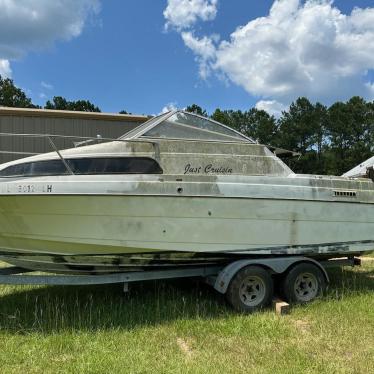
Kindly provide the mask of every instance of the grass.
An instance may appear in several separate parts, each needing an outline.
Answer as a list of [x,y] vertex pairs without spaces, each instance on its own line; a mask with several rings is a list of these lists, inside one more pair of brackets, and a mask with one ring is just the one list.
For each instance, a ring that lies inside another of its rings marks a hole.
[[352,269],[347,268],[330,271],[332,281],[328,294],[324,298],[306,306],[293,307],[290,315],[281,317],[270,310],[252,315],[241,315],[234,312],[228,307],[223,298],[208,287],[195,281],[150,282],[133,285],[129,294],[123,295],[120,286],[60,287],[0,286],[0,373],[58,373],[62,372],[117,373],[236,373],[240,372],[265,373],[373,373],[374,340],[374,261],[365,260],[361,268]]

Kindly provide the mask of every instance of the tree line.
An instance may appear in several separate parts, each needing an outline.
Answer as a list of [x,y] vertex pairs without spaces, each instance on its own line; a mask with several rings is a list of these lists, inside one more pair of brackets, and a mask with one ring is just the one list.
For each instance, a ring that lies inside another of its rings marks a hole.
[[[0,106],[11,107],[41,109],[43,107],[38,105],[33,104],[31,99],[27,97],[24,91],[16,86],[12,80],[8,78],[2,78],[0,74]],[[100,108],[92,103],[88,100],[82,100],[70,101],[61,96],[54,96],[51,102],[49,99],[45,104],[44,109],[57,110],[79,111],[90,112],[101,112]],[[119,114],[131,114],[124,110],[123,110]]]
[[282,112],[280,117],[276,118],[263,110],[252,108],[246,111],[217,109],[209,116],[207,112],[196,104],[187,107],[187,111],[207,116],[232,128],[264,144],[299,152],[301,156],[285,159],[286,163],[297,173],[340,175],[374,155],[374,102],[369,102],[360,97],[355,96],[346,102],[337,102],[328,107],[318,102],[314,104],[304,97],[299,98],[291,104],[288,110]]
[[[251,108],[246,111],[217,108],[214,112],[210,114],[195,103],[187,107],[187,111],[209,117],[230,127],[264,144],[299,152],[300,157],[290,157],[284,160],[295,172],[302,173],[339,175],[357,165],[372,156],[374,152],[374,102],[366,101],[360,97],[355,96],[346,102],[337,102],[328,107],[320,103],[313,103],[303,96],[299,98],[291,104],[288,110],[282,112],[281,116],[277,118],[263,110]],[[11,79],[3,79],[0,75],[0,106],[27,108],[42,108],[34,103],[21,89],[15,86]],[[55,96],[52,101],[48,100],[45,105],[45,109],[82,111],[91,112],[101,112],[100,108],[87,100],[69,101],[60,96]],[[121,114],[129,114],[124,109]]]

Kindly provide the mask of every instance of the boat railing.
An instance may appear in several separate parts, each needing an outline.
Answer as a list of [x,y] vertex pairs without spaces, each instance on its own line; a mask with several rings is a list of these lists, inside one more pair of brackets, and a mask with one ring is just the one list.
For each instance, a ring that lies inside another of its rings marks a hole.
[[[58,148],[54,139],[70,139],[72,142],[74,147],[77,147],[91,144],[92,143],[110,142],[112,141],[128,143],[146,143],[151,144],[154,150],[156,160],[159,161],[159,155],[160,155],[158,143],[150,140],[126,139],[112,138],[102,137],[100,134],[95,137],[79,136],[71,135],[49,134],[41,134],[19,133],[0,133],[0,137],[16,137],[27,138],[46,139],[51,147],[56,153],[60,158],[69,174],[73,175],[74,173],[66,160],[61,153],[60,149]],[[42,153],[33,153],[10,151],[6,151],[7,154],[37,155]],[[1,154],[5,152],[0,151]],[[75,140],[80,140],[78,141],[72,141]]]

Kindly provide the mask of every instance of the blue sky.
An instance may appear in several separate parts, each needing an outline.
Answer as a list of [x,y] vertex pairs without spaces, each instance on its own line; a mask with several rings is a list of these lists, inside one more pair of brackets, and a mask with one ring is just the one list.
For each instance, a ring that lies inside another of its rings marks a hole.
[[[305,2],[287,0],[288,5],[293,2],[294,9],[277,9],[276,22],[283,16],[281,30],[269,26],[252,23],[245,35],[240,35],[237,42],[230,41],[230,35],[240,26],[244,26],[260,17],[267,17],[275,1],[221,0],[196,0],[196,7],[213,6],[202,19],[196,9],[186,9],[197,18],[186,25],[181,25],[180,20],[163,16],[168,5],[173,12],[177,0],[140,0],[134,1],[104,0],[55,0],[67,9],[82,1],[82,8],[78,18],[67,11],[54,28],[53,17],[59,18],[58,11],[47,9],[46,0],[29,1],[28,11],[43,12],[50,18],[47,25],[37,21],[29,27],[41,29],[27,45],[10,37],[13,25],[22,22],[16,7],[22,2],[14,1],[13,8],[7,12],[6,23],[0,17],[0,59],[9,63],[8,75],[31,96],[34,102],[42,105],[54,95],[60,95],[72,100],[88,99],[107,112],[117,112],[124,109],[133,113],[156,114],[168,105],[182,107],[195,102],[211,112],[216,108],[247,109],[256,105],[275,113],[278,108],[284,108],[299,95],[307,95],[314,101],[319,100],[328,104],[338,99],[342,100],[357,94],[373,100],[373,79],[374,57],[370,47],[365,56],[356,57],[374,34],[374,13],[371,0],[335,0],[333,5],[326,1],[312,2],[307,13]],[[363,8],[362,13],[349,20],[350,26],[342,33],[339,28],[330,36],[330,25],[345,15],[349,17],[355,7]],[[281,46],[292,37],[297,26],[302,31],[287,53]],[[322,14],[323,27],[310,21],[316,13]],[[293,67],[300,60],[301,55],[314,63]],[[271,67],[264,63],[264,56],[258,55],[267,50],[271,60]],[[358,35],[366,35],[362,43],[352,42]],[[299,54],[297,61],[293,58],[293,47]],[[310,29],[305,33],[300,25],[307,24]],[[189,0],[181,0],[178,10],[186,4]],[[0,0],[0,9],[7,6],[5,0]],[[312,81],[306,90],[305,76]],[[315,7],[324,5],[325,14]],[[72,23],[76,30],[69,35]],[[320,41],[329,40],[322,48]],[[58,33],[66,26],[66,34]],[[16,52],[8,52],[14,44]],[[50,39],[45,39],[44,33],[51,35]],[[274,44],[280,33],[283,37]],[[316,40],[321,51],[316,50]],[[25,33],[31,34],[29,29],[25,28]],[[340,61],[348,61],[343,67]],[[253,43],[260,38],[262,43]],[[308,36],[315,36],[312,42]]]

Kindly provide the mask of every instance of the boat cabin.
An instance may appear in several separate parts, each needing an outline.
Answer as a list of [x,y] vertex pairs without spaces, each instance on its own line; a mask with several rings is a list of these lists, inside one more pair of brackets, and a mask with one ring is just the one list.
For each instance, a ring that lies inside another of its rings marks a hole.
[[260,175],[287,176],[293,173],[286,164],[265,146],[242,134],[229,127],[207,118],[180,110],[176,110],[155,117],[144,123],[115,141],[83,146],[50,153],[34,156],[4,164],[0,169],[0,177],[35,176],[70,174],[159,174],[186,175]]

